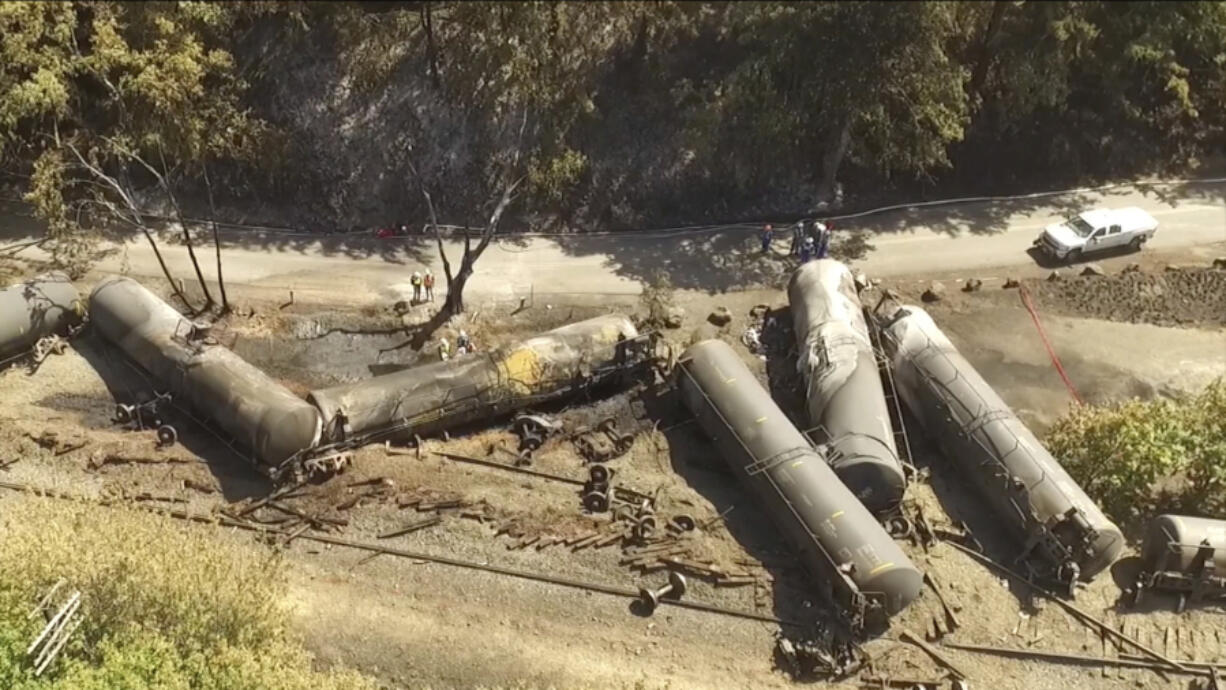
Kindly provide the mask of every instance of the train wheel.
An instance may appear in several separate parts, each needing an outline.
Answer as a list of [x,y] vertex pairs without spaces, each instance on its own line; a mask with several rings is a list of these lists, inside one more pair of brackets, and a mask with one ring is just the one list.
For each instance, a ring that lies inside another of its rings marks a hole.
[[132,406],[124,404],[117,404],[114,411],[114,416],[117,423],[122,424],[130,423],[133,419],[133,410]]
[[156,435],[159,446],[167,446],[174,445],[177,441],[177,431],[171,425],[160,425],[156,431]]

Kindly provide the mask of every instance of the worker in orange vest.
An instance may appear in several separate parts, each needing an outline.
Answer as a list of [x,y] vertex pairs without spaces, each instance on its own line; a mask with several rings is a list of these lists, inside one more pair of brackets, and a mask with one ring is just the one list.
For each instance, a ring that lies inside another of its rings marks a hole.
[[434,298],[433,287],[434,289],[435,279],[431,271],[427,269],[424,275],[423,284],[425,291],[425,296],[427,301],[433,302]]

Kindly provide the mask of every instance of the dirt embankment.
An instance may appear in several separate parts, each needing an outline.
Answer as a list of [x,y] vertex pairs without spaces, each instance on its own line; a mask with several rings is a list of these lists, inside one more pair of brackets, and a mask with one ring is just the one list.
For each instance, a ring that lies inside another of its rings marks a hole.
[[1053,313],[1135,323],[1146,323],[1165,326],[1226,326],[1226,269],[1204,268],[1171,268],[1159,273],[1131,271],[1105,276],[1082,276],[1035,282],[1030,288],[1040,308]]

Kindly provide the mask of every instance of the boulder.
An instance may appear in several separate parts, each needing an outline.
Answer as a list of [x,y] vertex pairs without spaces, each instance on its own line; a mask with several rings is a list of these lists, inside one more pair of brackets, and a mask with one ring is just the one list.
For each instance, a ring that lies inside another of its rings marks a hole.
[[940,301],[945,296],[946,288],[941,282],[933,281],[922,295],[922,300],[926,302],[933,302]]
[[403,300],[401,300],[394,303],[393,308],[394,313],[398,315],[398,316],[402,316],[409,312],[410,308],[408,302]]
[[1004,282],[1003,287],[1004,289],[1013,288],[1017,288],[1020,286],[1020,282],[1015,278],[1011,277],[1007,277]]
[[1095,263],[1090,263],[1085,265],[1081,273],[1082,276],[1104,276],[1105,272],[1099,264]]
[[1046,278],[1050,282],[1059,281],[1063,279],[1063,275],[1061,274],[1059,270],[1053,270],[1051,274]]
[[1141,270],[1141,265],[1137,263],[1129,263],[1122,271],[1122,273],[1139,273]]
[[972,292],[977,291],[981,288],[983,284],[982,280],[975,278],[970,278],[966,280],[962,290],[965,292]]
[[732,315],[726,307],[718,307],[708,315],[708,321],[717,326],[722,327],[728,325],[732,319]]
[[1212,263],[1212,267],[1216,269],[1226,269],[1226,257],[1216,257]]
[[663,320],[665,328],[680,328],[683,322],[684,316],[684,310],[676,306],[671,306],[666,309]]

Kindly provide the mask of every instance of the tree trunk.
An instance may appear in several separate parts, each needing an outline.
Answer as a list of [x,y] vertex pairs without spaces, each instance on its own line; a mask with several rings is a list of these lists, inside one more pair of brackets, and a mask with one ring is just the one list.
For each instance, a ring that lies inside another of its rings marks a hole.
[[463,294],[466,284],[473,273],[472,267],[465,262],[458,274],[448,283],[448,293],[443,306],[443,311],[448,317],[464,313],[465,309]]
[[152,235],[143,224],[139,226],[148,241],[153,251],[161,269],[164,275],[170,284],[173,292],[189,310],[195,311],[196,309],[180,289],[177,282],[172,276]]
[[981,91],[984,85],[992,59],[991,43],[999,32],[1001,27],[1004,13],[1008,3],[1003,0],[996,0],[993,5],[992,11],[981,42],[972,76],[968,86],[968,91],[971,96],[981,102],[982,96]]
[[833,201],[836,190],[838,170],[850,144],[853,115],[849,113],[844,113],[840,122],[832,131],[830,139],[825,148],[822,161],[822,174],[818,189],[818,200],[828,202]]
[[210,221],[215,249],[217,277],[222,305],[222,314],[228,313],[230,308],[223,278],[221,252],[217,224],[215,220],[216,214],[211,184],[206,165],[204,169],[204,174],[210,209]]
[[420,12],[421,20],[426,36],[426,46],[431,82],[436,90],[442,87],[438,64],[437,52],[433,27],[431,2],[424,2]]

